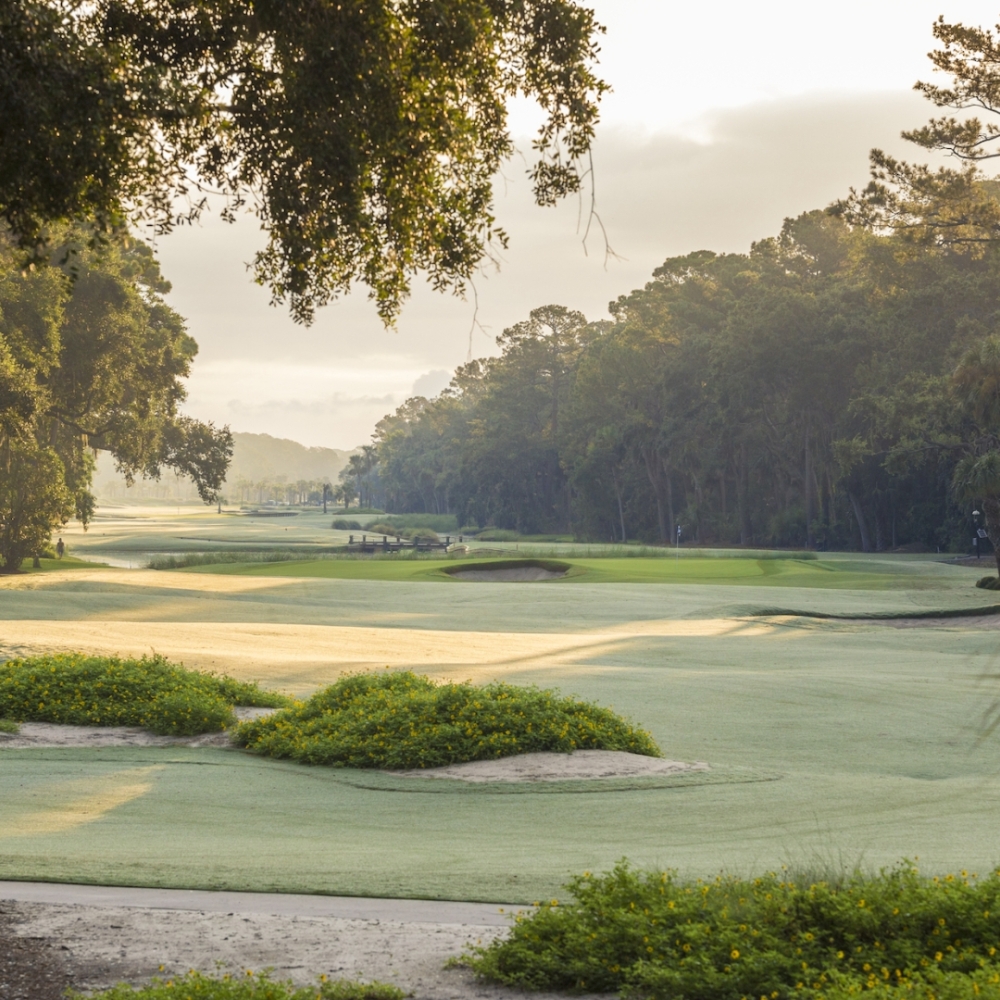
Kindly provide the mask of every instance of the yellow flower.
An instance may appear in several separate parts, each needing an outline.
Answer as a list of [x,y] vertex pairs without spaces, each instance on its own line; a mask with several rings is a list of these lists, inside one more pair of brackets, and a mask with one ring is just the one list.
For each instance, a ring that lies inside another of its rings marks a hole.
[[733,949],[731,952],[731,959],[735,960],[740,958],[740,953],[738,949]]

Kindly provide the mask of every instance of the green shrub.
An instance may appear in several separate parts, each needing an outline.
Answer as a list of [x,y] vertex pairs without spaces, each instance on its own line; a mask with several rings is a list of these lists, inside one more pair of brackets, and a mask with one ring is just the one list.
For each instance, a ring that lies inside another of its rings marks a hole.
[[278,707],[289,704],[289,700],[280,694],[261,690],[256,684],[185,669],[158,655],[136,659],[66,654],[7,661],[0,665],[0,716],[21,721],[103,726],[140,726],[162,735],[191,735],[222,730],[235,723],[232,705]]
[[178,555],[154,556],[147,562],[147,568],[158,570],[170,570],[198,566],[244,563],[268,563],[316,558],[328,551],[317,547],[296,549],[242,550],[229,550],[213,552],[191,553]]
[[521,537],[520,533],[516,531],[503,529],[489,528],[478,533],[477,538],[478,541],[518,541]]
[[333,529],[346,531],[355,530],[362,530],[362,525],[358,521],[341,518],[333,519],[332,526]]
[[379,519],[381,524],[394,525],[394,530],[404,527],[409,528],[428,528],[440,534],[456,534],[458,527],[457,517],[451,514],[425,514],[409,513],[411,514],[390,515]]
[[0,718],[0,733],[11,734],[18,734],[20,726],[12,720]]
[[401,537],[408,537],[405,533],[405,529],[400,529],[390,524],[380,522],[369,524],[365,530],[367,534],[378,535],[384,535],[392,537],[398,536]]
[[773,874],[753,880],[720,877],[709,883],[681,884],[668,872],[635,872],[624,862],[604,876],[579,876],[566,885],[575,900],[564,906],[554,901],[517,920],[509,936],[475,950],[466,959],[480,977],[518,988],[619,993],[624,997],[657,1000],[743,1000],[747,998],[829,1000],[880,993],[881,1000],[903,995],[924,1000],[965,1000],[985,989],[993,1000],[1000,997],[1000,966],[995,964],[1000,940],[1000,874],[923,879],[909,863],[871,877],[859,874],[835,882],[801,882]]
[[413,541],[439,542],[440,539],[437,533],[432,529],[424,527],[408,528],[408,538]]
[[976,587],[978,588],[990,590],[1000,590],[1000,577],[992,576],[986,576],[976,582]]
[[296,988],[291,981],[271,981],[267,975],[224,976],[217,978],[204,976],[196,972],[191,972],[172,980],[153,979],[150,985],[134,988],[126,984],[120,984],[108,990],[83,994],[71,991],[67,994],[70,1000],[173,1000],[403,1000],[405,993],[395,986],[377,982],[365,983],[349,980],[322,981],[316,986]]
[[470,684],[438,684],[411,672],[383,672],[347,676],[303,703],[270,716],[239,725],[233,739],[255,753],[309,763],[362,768],[409,768],[430,767],[539,751],[570,752],[577,749],[621,750],[651,756],[662,756],[651,736],[606,709],[540,689],[496,683],[479,688]]

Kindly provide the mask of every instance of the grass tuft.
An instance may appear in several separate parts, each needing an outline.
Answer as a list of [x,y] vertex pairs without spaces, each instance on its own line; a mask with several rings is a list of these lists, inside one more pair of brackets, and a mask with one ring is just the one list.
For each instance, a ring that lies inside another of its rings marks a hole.
[[377,982],[365,983],[349,980],[324,980],[315,986],[296,988],[291,981],[272,981],[266,974],[254,975],[249,972],[241,976],[225,975],[217,978],[202,975],[194,971],[168,980],[155,979],[148,985],[136,988],[123,983],[105,991],[83,994],[71,990],[67,995],[70,1000],[197,1000],[403,1000],[405,993],[393,985]]
[[0,733],[13,735],[19,732],[20,728],[18,723],[8,719],[0,718]]
[[400,769],[429,767],[543,751],[569,752],[579,749],[619,750],[651,756],[663,756],[651,736],[605,708],[535,688],[496,683],[482,687],[453,683],[439,684],[408,671],[384,672],[347,676],[298,706],[238,726],[233,740],[255,753],[309,763],[351,767]]
[[139,726],[161,735],[190,735],[224,730],[237,722],[231,709],[235,705],[279,707],[290,703],[286,696],[260,689],[257,684],[185,669],[157,654],[139,659],[96,656],[72,653],[13,660],[0,664],[0,717],[21,721],[100,726]]
[[465,960],[481,978],[524,989],[621,993],[621,997],[649,1000],[757,1000],[847,1000],[861,994],[881,1000],[904,996],[924,1000],[1000,999],[1000,873],[923,878],[909,862],[875,875],[856,874],[830,882],[798,881],[788,874],[752,879],[721,877],[709,882],[679,883],[672,872],[638,872],[622,862],[610,874],[577,876],[566,887],[574,900],[564,905],[554,900],[517,919],[509,936],[473,950]]

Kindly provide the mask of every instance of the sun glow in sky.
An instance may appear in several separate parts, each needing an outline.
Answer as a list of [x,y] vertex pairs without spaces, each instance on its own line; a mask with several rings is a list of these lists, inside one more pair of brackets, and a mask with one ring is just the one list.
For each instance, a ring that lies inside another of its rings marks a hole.
[[[367,440],[377,420],[415,392],[433,396],[468,355],[497,353],[493,338],[537,306],[558,302],[603,319],[610,300],[642,284],[664,258],[702,248],[735,252],[778,230],[784,217],[825,205],[867,179],[867,151],[874,145],[919,158],[922,151],[905,148],[898,133],[929,118],[932,108],[911,90],[914,80],[931,78],[932,22],[939,16],[985,26],[1000,22],[1000,0],[842,0],[835,4],[787,0],[672,2],[664,0],[598,0],[592,3],[607,32],[602,44],[601,72],[615,90],[606,97],[595,152],[598,206],[613,248],[622,258],[605,264],[602,244],[592,239],[585,253],[577,231],[577,202],[550,209],[534,208],[524,177],[524,161],[515,157],[497,183],[497,211],[512,240],[501,270],[478,278],[479,327],[470,301],[437,295],[418,283],[396,331],[384,331],[362,290],[322,311],[311,329],[299,328],[250,281],[245,266],[262,240],[251,218],[226,226],[215,215],[156,244],[167,277],[175,284],[170,303],[184,315],[201,348],[190,383],[189,413],[243,431],[265,432],[314,445],[351,448]],[[522,101],[511,108],[512,129],[527,153],[537,112]]]

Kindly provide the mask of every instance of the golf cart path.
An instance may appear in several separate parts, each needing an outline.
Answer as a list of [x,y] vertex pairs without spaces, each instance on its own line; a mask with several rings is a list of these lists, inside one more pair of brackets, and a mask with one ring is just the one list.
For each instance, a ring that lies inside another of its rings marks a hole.
[[223,913],[264,914],[305,917],[332,917],[341,919],[411,923],[433,923],[509,927],[511,913],[531,908],[516,905],[416,899],[388,899],[280,893],[267,893],[108,886],[10,881],[0,881],[0,901],[105,907],[129,907]]
[[[415,1000],[525,1000],[524,992],[478,981],[469,969],[447,963],[477,945],[485,945],[505,935],[514,907],[465,902],[182,890],[0,881],[0,953],[13,938],[30,941],[78,991],[104,990],[122,981],[138,986],[154,977],[173,978],[193,969],[211,975],[268,971],[275,979],[291,980],[298,986],[315,985],[318,977],[394,983]],[[531,1000],[564,1000],[563,994],[531,993]]]

